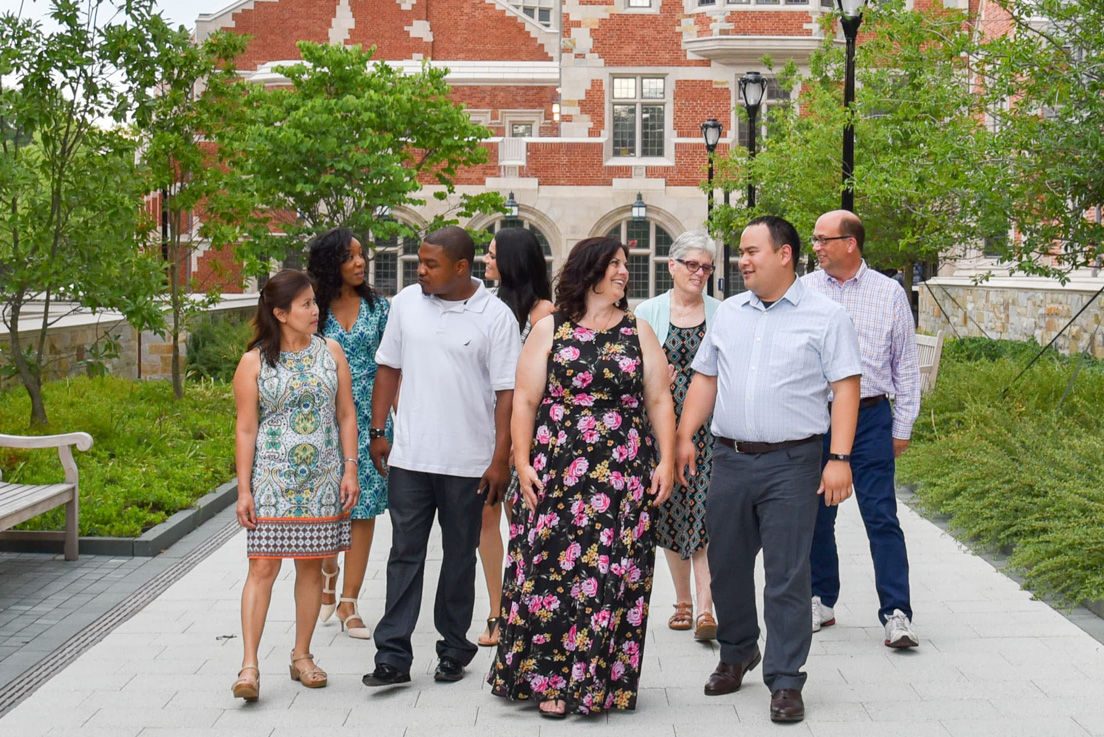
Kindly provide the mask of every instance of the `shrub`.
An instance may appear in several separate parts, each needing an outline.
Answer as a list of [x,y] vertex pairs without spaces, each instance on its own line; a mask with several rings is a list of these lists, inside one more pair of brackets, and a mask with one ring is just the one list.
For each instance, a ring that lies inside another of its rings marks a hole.
[[187,358],[188,372],[192,377],[224,382],[230,381],[252,335],[252,330],[249,318],[236,313],[206,314],[197,319],[189,331]]
[[[1001,393],[1039,350],[1037,345],[971,339],[946,344],[936,390],[925,397],[911,450],[898,461],[899,481],[917,484],[921,508],[950,516],[950,524],[985,549],[1011,550],[1010,565],[1025,575],[1026,585],[1040,594],[1052,595],[1065,603],[1104,598],[1104,494],[1099,480],[1104,478],[1104,376],[1098,361],[1045,354],[1002,398]],[[1071,390],[1070,379],[1080,363],[1080,369]]]
[[[51,425],[37,434],[83,431],[90,433],[95,441],[91,451],[74,453],[80,473],[80,534],[85,535],[135,536],[161,522],[234,476],[234,407],[230,385],[208,382],[192,382],[184,400],[174,402],[169,382],[137,382],[111,376],[47,382],[43,388],[46,405],[50,407]],[[0,464],[6,481],[29,483],[57,482],[62,473],[55,449],[26,451],[0,448]],[[25,391],[12,389],[0,392],[0,427],[24,433],[30,405]],[[63,529],[64,510],[57,508],[23,524],[21,529]]]

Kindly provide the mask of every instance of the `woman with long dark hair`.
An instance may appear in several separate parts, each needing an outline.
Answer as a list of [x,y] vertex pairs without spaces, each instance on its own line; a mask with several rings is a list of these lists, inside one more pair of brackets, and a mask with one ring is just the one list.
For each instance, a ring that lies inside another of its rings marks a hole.
[[310,277],[301,271],[284,270],[268,280],[260,294],[252,339],[234,375],[234,392],[237,411],[235,452],[238,487],[237,519],[247,531],[248,573],[242,596],[243,666],[232,688],[235,697],[255,702],[259,695],[259,647],[274,584],[284,558],[295,559],[296,630],[290,665],[291,678],[309,689],[327,686],[327,675],[314,663],[310,645],[321,602],[322,559],[349,549],[350,535],[349,511],[357,503],[357,428],[349,367],[340,345],[317,336],[318,310]]
[[[372,390],[377,368],[375,357],[389,315],[389,302],[373,289],[366,280],[367,261],[361,244],[349,228],[334,228],[317,236],[311,243],[307,269],[316,281],[319,315],[318,334],[335,341],[341,346],[349,362],[358,428],[358,477],[361,493],[357,504],[351,511],[351,547],[345,555],[345,572],[339,599],[333,582],[340,572],[337,555],[323,562],[323,597],[318,620],[325,622],[336,612],[342,630],[354,639],[369,639],[372,633],[359,613],[357,601],[364,578],[374,535],[375,517],[387,510],[387,483],[374,468],[369,456]],[[384,428],[377,428],[390,440],[393,434],[390,417]]]
[[[483,258],[486,278],[498,281],[497,296],[507,305],[518,320],[522,343],[526,340],[533,325],[554,311],[552,292],[543,250],[534,234],[526,228],[502,228],[496,234]],[[480,646],[490,647],[498,644],[498,614],[501,604],[503,559],[504,552],[500,528],[501,512],[504,504],[500,503],[484,508],[479,552],[488,589],[490,609],[485,631],[477,640]],[[505,497],[505,505],[511,505],[519,490],[516,471],[512,471],[510,484]]]
[[504,584],[500,643],[488,681],[495,696],[539,700],[541,716],[553,718],[635,707],[643,653],[654,563],[653,505],[665,501],[673,487],[675,422],[665,355],[652,329],[627,311],[628,259],[626,246],[611,238],[590,238],[575,244],[558,279],[556,313],[535,325],[518,361],[511,430],[524,510],[514,512]]

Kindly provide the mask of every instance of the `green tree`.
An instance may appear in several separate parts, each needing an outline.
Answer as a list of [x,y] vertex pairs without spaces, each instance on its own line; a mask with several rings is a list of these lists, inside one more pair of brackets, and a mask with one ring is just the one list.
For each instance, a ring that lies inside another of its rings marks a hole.
[[137,329],[159,326],[161,317],[151,296],[159,290],[160,268],[153,254],[142,251],[145,239],[141,206],[145,179],[136,168],[136,142],[119,128],[130,108],[127,69],[143,62],[127,53],[150,16],[151,0],[131,0],[126,10],[107,20],[98,17],[101,7],[110,8],[97,0],[53,0],[49,15],[55,30],[45,31],[41,24],[7,12],[0,17],[0,295],[9,340],[7,361],[31,397],[32,424],[48,423],[41,392],[48,328],[77,304],[95,310],[120,310]]
[[769,133],[754,161],[748,161],[745,148],[737,148],[723,169],[730,188],[737,188],[749,179],[757,185],[757,206],[753,214],[740,207],[720,212],[716,225],[730,231],[757,214],[777,214],[788,218],[804,233],[810,233],[818,215],[840,207],[842,132],[849,114],[853,116],[856,144],[854,176],[855,208],[867,227],[868,243],[864,256],[875,267],[897,267],[911,280],[913,263],[932,260],[977,237],[976,191],[982,186],[976,171],[986,130],[978,121],[982,101],[971,89],[971,65],[976,41],[963,13],[938,9],[912,11],[895,2],[868,9],[856,58],[856,101],[851,114],[842,107],[844,51],[830,39],[811,59],[809,75],[798,79],[792,65],[780,76],[785,85],[801,84],[796,104],[769,121]]
[[[374,49],[300,42],[301,63],[276,69],[290,81],[288,86],[252,89],[248,101],[257,115],[223,158],[240,186],[249,188],[272,217],[250,227],[242,252],[249,272],[264,273],[269,257],[297,262],[310,236],[336,225],[347,226],[363,236],[382,238],[408,230],[386,216],[390,208],[425,205],[418,192],[427,184],[443,185],[433,196],[446,201],[454,192],[458,171],[487,162],[489,152],[480,144],[491,132],[472,122],[461,106],[450,100],[445,70],[425,66],[416,74],[407,74],[384,63],[371,61]],[[502,197],[496,193],[459,196],[456,215],[501,209]],[[432,226],[447,222],[439,218]]]

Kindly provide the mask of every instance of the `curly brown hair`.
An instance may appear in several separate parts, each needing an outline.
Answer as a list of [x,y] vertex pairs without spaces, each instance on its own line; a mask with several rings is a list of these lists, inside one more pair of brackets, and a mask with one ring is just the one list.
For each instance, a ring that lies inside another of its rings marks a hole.
[[[581,240],[573,247],[556,280],[556,310],[572,321],[582,320],[586,313],[586,298],[591,289],[600,282],[605,276],[609,263],[619,250],[624,251],[627,257],[628,250],[625,245],[615,238],[607,237],[597,237]],[[627,293],[614,305],[618,308],[627,311],[629,306]]]

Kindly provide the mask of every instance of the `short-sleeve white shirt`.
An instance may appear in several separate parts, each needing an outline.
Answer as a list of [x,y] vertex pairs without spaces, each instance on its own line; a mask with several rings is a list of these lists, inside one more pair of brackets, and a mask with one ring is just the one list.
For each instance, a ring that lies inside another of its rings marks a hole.
[[445,302],[435,295],[425,295],[417,284],[404,289],[393,299],[389,319],[376,356],[377,364],[401,370],[402,376],[394,441],[388,464],[411,471],[480,478],[490,464],[495,444],[495,392],[513,389],[520,344],[517,319],[503,302],[491,295],[480,280],[472,279],[478,289],[466,302]]

